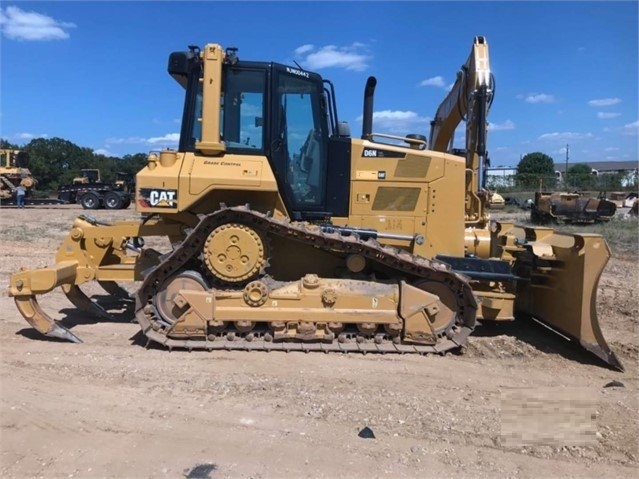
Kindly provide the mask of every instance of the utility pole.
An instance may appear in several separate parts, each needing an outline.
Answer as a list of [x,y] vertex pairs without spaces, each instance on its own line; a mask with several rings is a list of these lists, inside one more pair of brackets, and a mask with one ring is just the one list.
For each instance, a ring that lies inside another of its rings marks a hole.
[[567,144],[566,147],[566,162],[564,176],[564,183],[567,190],[568,188],[568,170],[569,150],[569,144]]

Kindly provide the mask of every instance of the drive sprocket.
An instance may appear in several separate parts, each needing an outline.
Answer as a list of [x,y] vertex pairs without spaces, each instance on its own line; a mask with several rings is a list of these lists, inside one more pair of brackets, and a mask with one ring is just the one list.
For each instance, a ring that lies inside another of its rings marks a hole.
[[260,235],[253,229],[243,224],[237,223],[229,223],[218,226],[208,236],[203,247],[202,253],[204,262],[210,273],[218,280],[227,283],[238,284],[255,278],[264,270],[267,260],[265,244]]

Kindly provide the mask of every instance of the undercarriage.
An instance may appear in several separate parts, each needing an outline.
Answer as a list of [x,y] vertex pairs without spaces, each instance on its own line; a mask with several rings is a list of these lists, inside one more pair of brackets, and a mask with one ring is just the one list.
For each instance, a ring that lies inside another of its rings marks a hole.
[[[123,254],[139,239],[86,235],[79,225],[87,219],[81,219],[70,235],[78,253],[87,258],[86,243],[105,251],[102,264],[89,275],[112,293],[119,294],[116,279],[123,279],[123,271],[143,282],[136,294],[135,318],[149,340],[171,348],[204,349],[268,349],[420,353],[441,352],[462,347],[475,325],[476,301],[467,279],[443,262],[427,260],[393,247],[383,246],[374,240],[362,241],[356,236],[325,232],[315,225],[278,220],[245,207],[233,207],[199,217],[195,227],[186,229],[182,240],[174,244],[172,251],[162,254],[150,249],[140,250],[136,256]],[[75,282],[82,282],[84,264],[63,260],[53,268],[40,270],[39,274],[16,273],[11,291],[21,312],[34,327],[44,334],[79,341],[70,331],[55,322],[39,308],[35,295],[60,285],[72,303],[82,310],[101,316],[108,314],[84,294]],[[300,252],[307,260],[284,268],[275,266],[286,257],[296,257]],[[127,230],[131,224],[110,226],[95,224],[106,234],[109,228]],[[154,228],[165,232],[167,226],[160,222]],[[148,232],[154,235],[153,226],[147,223]],[[106,264],[115,259],[118,264]]]

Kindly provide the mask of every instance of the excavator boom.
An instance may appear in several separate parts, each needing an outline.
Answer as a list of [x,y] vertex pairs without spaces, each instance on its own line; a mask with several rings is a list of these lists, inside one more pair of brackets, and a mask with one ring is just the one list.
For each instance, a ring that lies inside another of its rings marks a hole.
[[466,61],[457,73],[456,81],[448,94],[439,106],[431,123],[430,138],[429,142],[430,148],[436,151],[454,151],[453,144],[455,130],[462,121],[466,123],[465,138],[465,147],[459,154],[465,157],[467,173],[466,180],[466,227],[485,227],[488,220],[486,209],[489,201],[488,192],[483,189],[483,170],[488,162],[487,140],[488,124],[487,118],[495,94],[495,82],[490,66],[488,43],[484,36],[476,36],[471,51]]
[[431,149],[437,151],[446,151],[452,148],[450,144],[454,136],[455,130],[462,120],[466,120],[467,127],[466,142],[466,152],[475,152],[482,156],[486,154],[486,143],[487,117],[494,91],[494,79],[490,69],[488,44],[486,38],[478,35],[474,40],[470,55],[457,74],[456,80],[448,94],[439,106],[431,123],[429,143]]

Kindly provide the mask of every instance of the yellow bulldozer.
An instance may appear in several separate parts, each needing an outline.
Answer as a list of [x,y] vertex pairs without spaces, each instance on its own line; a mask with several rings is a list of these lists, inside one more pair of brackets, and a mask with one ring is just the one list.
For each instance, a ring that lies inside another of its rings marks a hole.
[[[596,314],[596,285],[611,253],[603,237],[592,234],[561,234],[549,228],[533,228],[491,221],[487,213],[488,193],[480,182],[486,165],[487,117],[495,91],[486,38],[477,36],[451,90],[437,110],[428,136],[409,132],[404,136],[373,132],[374,76],[365,84],[362,137],[352,137],[347,124],[339,120],[334,85],[316,73],[278,63],[239,60],[237,49],[211,44],[169,54],[168,71],[185,92],[179,149],[150,153],[147,164],[136,176],[136,207],[142,220],[109,223],[84,215],[77,217],[52,266],[13,273],[8,290],[26,321],[44,335],[80,342],[77,336],[47,315],[40,307],[36,297],[60,286],[72,303],[90,314],[106,317],[110,314],[79,289],[82,284],[96,280],[109,294],[127,296],[121,282],[136,282],[134,315],[148,341],[168,348],[401,353],[439,353],[463,349],[477,322],[536,319],[570,337],[614,367],[623,368],[603,338]],[[464,156],[449,153],[454,131],[463,119],[467,123]],[[145,247],[145,238],[168,238],[166,250]]]
[[20,150],[8,149],[0,149],[0,204],[15,204],[16,188],[21,185],[25,190],[27,196],[30,196],[32,191],[37,185],[37,181],[28,168],[28,156],[26,152]]
[[572,192],[541,192],[535,192],[534,202],[531,206],[531,222],[538,224],[550,223],[581,224],[590,224],[609,221],[615,217],[617,208],[614,202],[601,198],[592,197],[586,193]]

